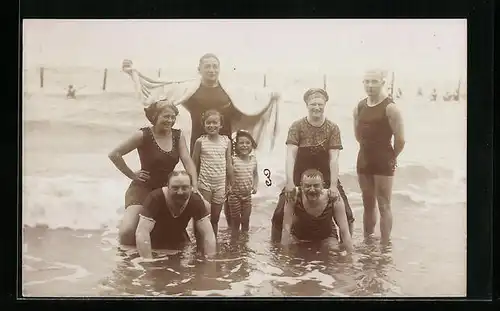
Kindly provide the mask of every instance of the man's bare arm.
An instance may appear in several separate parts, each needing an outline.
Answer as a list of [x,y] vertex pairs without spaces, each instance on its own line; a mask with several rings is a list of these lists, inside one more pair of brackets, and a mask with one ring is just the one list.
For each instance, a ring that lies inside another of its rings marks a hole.
[[295,201],[292,201],[286,200],[284,204],[284,214],[282,228],[282,233],[281,242],[283,246],[289,245],[292,239],[291,226],[292,228],[293,220],[293,204],[295,204]]
[[298,146],[291,144],[287,144],[286,168],[286,181],[287,185],[292,185],[293,183],[293,172],[298,150]]
[[353,119],[354,131],[355,137],[358,142],[360,142],[360,139],[359,134],[357,130],[358,124],[358,108],[357,105],[353,111]]
[[337,224],[339,228],[341,238],[344,246],[347,252],[350,253],[353,251],[353,246],[351,237],[347,218],[344,204],[342,199],[338,198],[337,199],[334,204],[334,219]]
[[339,158],[340,150],[338,149],[330,149],[329,151],[329,155],[330,163],[329,161],[330,170],[330,174],[331,188],[332,188],[336,187],[339,174]]
[[387,106],[386,110],[390,125],[394,135],[394,149],[396,157],[403,151],[405,144],[404,122],[400,111],[396,105],[392,103]]
[[150,234],[154,227],[155,223],[153,219],[146,217],[140,214],[139,217],[139,222],[135,233],[136,239],[136,245],[139,253],[141,257],[149,259],[152,258],[151,238]]
[[214,257],[216,253],[216,241],[212,226],[210,220],[210,215],[206,215],[208,216],[202,218],[195,223],[199,233],[199,237],[198,238],[202,239],[202,243],[205,254],[208,258]]

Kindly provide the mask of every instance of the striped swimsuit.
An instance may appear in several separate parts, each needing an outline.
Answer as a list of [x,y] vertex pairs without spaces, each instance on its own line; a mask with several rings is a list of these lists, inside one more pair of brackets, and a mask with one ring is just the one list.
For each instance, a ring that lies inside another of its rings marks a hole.
[[255,156],[251,155],[247,162],[238,157],[233,157],[233,162],[234,182],[231,193],[228,196],[228,202],[231,219],[242,218],[242,223],[247,222],[247,226],[250,215],[252,206],[251,195],[253,184],[253,174],[257,164]]
[[198,178],[198,187],[202,190],[207,191],[212,193],[212,202],[210,203],[220,204],[224,203],[226,191],[226,176],[227,168],[226,157],[229,141],[230,141],[228,137],[220,134],[217,142],[211,141],[207,135],[202,135],[201,137],[200,170]]

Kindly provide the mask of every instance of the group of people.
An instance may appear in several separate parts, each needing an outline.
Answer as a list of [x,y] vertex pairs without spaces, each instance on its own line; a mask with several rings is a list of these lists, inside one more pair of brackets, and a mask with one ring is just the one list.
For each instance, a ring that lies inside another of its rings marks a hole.
[[[194,233],[198,247],[208,258],[215,255],[220,213],[224,212],[232,233],[236,236],[242,231],[249,231],[253,195],[258,191],[259,175],[257,160],[254,151],[257,147],[257,141],[250,131],[236,128],[234,121],[246,118],[219,82],[220,61],[214,54],[206,54],[200,58],[198,69],[201,80],[195,91],[181,103],[172,101],[168,96],[152,100],[143,111],[152,125],[139,130],[109,153],[109,158],[120,171],[132,181],[125,194],[125,213],[119,227],[119,239],[122,244],[135,245],[143,258],[152,258],[152,248],[182,249],[190,240],[186,230],[190,219],[194,224]],[[353,248],[352,238],[354,218],[347,196],[339,179],[339,153],[343,149],[339,126],[325,117],[325,107],[329,97],[325,90],[314,88],[307,91],[303,98],[309,114],[291,124],[286,141],[286,184],[280,195],[272,220],[272,240],[286,246],[308,242],[315,242],[335,247],[339,245],[349,253]],[[405,141],[402,118],[397,107],[384,91],[385,75],[380,71],[370,71],[365,74],[363,83],[368,96],[355,107],[353,118],[356,137],[360,147],[357,162],[357,169],[364,207],[363,225],[365,238],[373,235],[377,219],[376,207],[378,203],[381,219],[380,223],[381,243],[389,244],[392,225],[391,203],[392,179],[396,166],[396,159],[403,149]],[[182,104],[190,113],[192,122],[191,141],[189,150],[182,130],[172,128],[179,113],[178,104]],[[137,172],[131,171],[122,157],[137,148],[142,168]],[[133,74],[132,63],[126,60],[123,64],[124,73]],[[185,169],[181,171],[174,170],[180,159]],[[277,93],[271,93],[271,101],[280,97]],[[142,93],[150,93],[142,89]]]

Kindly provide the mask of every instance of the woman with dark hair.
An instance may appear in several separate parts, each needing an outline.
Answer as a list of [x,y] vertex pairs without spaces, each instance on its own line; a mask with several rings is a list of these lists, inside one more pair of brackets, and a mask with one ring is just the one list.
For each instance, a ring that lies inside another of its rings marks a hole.
[[[135,229],[139,220],[139,213],[146,198],[151,191],[167,185],[169,175],[174,169],[180,158],[186,170],[190,174],[193,188],[197,190],[196,168],[189,154],[184,136],[180,130],[172,128],[180,111],[173,105],[164,99],[152,104],[144,109],[147,119],[151,122],[152,126],[142,128],[115,148],[109,154],[109,158],[118,169],[126,176],[132,180],[125,194],[125,214],[119,227],[119,239],[122,244],[135,245]],[[142,167],[139,171],[133,173],[122,157],[136,149],[137,149]]]

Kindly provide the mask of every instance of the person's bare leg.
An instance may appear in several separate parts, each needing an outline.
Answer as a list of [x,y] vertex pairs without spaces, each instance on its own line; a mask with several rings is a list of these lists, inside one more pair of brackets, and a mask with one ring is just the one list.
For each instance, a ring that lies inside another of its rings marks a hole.
[[358,179],[359,183],[362,193],[363,207],[364,205],[363,219],[364,237],[366,238],[370,236],[374,233],[377,220],[376,205],[375,184],[373,175],[358,174]]
[[142,209],[142,205],[131,205],[126,208],[125,213],[119,225],[118,232],[120,245],[121,244],[129,246],[131,245],[135,245],[135,233],[139,220],[139,214]]
[[243,200],[242,199],[241,216],[241,231],[244,232],[248,232],[249,230],[249,226],[250,218],[252,210],[252,203],[251,198],[247,198]]
[[231,216],[230,214],[228,201],[226,200],[223,205],[224,205],[224,213],[226,220],[228,228],[229,227],[231,227]]
[[239,236],[240,232],[241,217],[239,216],[233,216],[231,219],[231,234],[232,240],[237,240]]
[[393,180],[393,176],[380,176],[376,175],[378,176],[374,176],[375,184],[375,189],[377,201],[380,213],[380,224],[381,240],[381,244],[385,245],[389,244],[392,228],[392,218],[391,201]]
[[217,238],[218,230],[218,225],[220,217],[220,214],[222,210],[222,204],[218,204],[212,203],[211,206],[211,222],[214,232],[216,238]]

